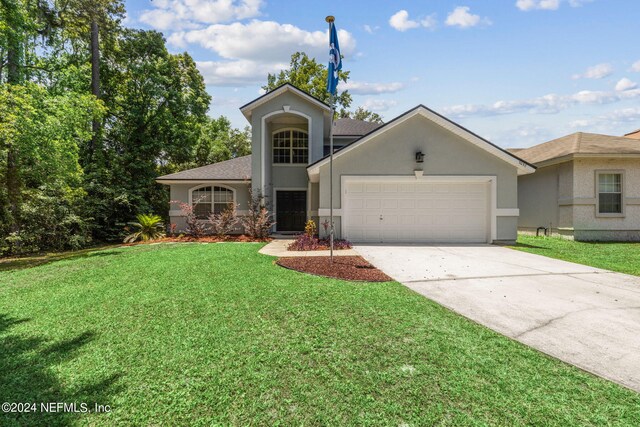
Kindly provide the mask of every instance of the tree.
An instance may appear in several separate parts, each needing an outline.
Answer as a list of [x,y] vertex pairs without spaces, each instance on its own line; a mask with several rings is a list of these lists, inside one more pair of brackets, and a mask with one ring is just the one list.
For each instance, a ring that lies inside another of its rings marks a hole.
[[202,126],[196,147],[193,161],[185,167],[196,167],[231,159],[233,158],[247,155],[251,153],[251,137],[250,128],[246,127],[242,130],[232,128],[229,120],[223,116],[216,118],[208,118],[207,122]]
[[[303,90],[321,101],[329,103],[330,97],[326,90],[327,74],[327,67],[319,63],[313,58],[309,58],[307,54],[303,52],[296,52],[291,56],[290,67],[275,74],[268,74],[267,79],[267,84],[261,87],[263,90],[268,91],[272,90],[286,83],[289,83]],[[358,107],[355,112],[348,111],[352,101],[351,95],[346,90],[341,92],[339,90],[336,97],[337,116],[343,118],[350,118],[378,123],[383,123],[382,117],[378,114],[365,109],[364,107]],[[345,83],[349,80],[349,72],[339,71],[339,80]]]
[[[289,69],[283,70],[276,74],[268,74],[267,79],[267,84],[261,87],[263,90],[268,91],[272,90],[288,82],[318,99],[324,102],[329,102],[330,94],[326,92],[327,72],[327,67],[319,63],[313,58],[309,58],[307,54],[303,52],[296,52],[291,57],[290,65]],[[344,109],[348,109],[352,101],[351,95],[345,90],[337,93],[336,100],[336,105]],[[349,77],[349,71],[339,71],[339,80],[346,83]]]
[[344,110],[340,112],[340,118],[348,118],[381,124],[385,122],[379,114],[366,109],[360,105],[354,112],[344,111]]
[[202,127],[206,122],[206,114],[211,98],[206,91],[203,77],[198,71],[192,58],[186,53],[173,55],[168,52],[162,34],[154,31],[123,29],[117,41],[117,50],[105,59],[102,65],[103,101],[107,109],[104,132],[103,166],[87,176],[87,190],[89,194],[86,215],[95,218],[97,238],[106,240],[119,239],[123,224],[140,212],[165,212],[168,205],[167,190],[154,182],[163,165],[184,164],[191,160]]

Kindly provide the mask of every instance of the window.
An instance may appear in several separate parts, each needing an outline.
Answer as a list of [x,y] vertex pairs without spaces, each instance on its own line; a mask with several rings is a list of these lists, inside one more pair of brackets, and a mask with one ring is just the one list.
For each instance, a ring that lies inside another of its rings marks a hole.
[[191,199],[196,217],[200,219],[205,219],[212,213],[219,214],[229,207],[234,201],[234,195],[233,190],[224,187],[216,186],[208,186],[206,187],[202,187],[192,190]]
[[598,195],[598,214],[622,214],[622,173],[599,172],[597,173]]
[[273,164],[304,164],[308,163],[308,135],[305,131],[293,129],[287,129],[273,133],[272,145],[273,143]]

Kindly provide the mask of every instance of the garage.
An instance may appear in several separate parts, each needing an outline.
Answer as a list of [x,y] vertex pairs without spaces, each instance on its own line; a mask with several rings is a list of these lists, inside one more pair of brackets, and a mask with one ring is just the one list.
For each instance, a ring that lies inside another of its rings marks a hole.
[[409,177],[366,177],[360,178],[354,177],[344,182],[343,207],[344,227],[343,232],[346,238],[354,242],[388,243],[395,242],[472,243],[485,243],[491,241],[490,204],[491,180],[486,177],[475,179],[468,177],[437,177],[432,179]]

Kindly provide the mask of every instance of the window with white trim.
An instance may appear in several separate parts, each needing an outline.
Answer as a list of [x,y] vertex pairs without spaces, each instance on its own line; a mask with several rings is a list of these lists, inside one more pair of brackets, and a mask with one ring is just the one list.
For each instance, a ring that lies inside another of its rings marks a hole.
[[228,188],[219,186],[206,186],[192,190],[192,195],[191,199],[194,213],[198,219],[206,219],[212,213],[219,214],[229,207],[234,203],[234,191]]
[[273,153],[273,164],[304,164],[308,163],[308,136],[307,132],[297,129],[287,129],[274,132],[272,139]]
[[622,173],[598,172],[597,176],[598,190],[598,214],[622,214]]

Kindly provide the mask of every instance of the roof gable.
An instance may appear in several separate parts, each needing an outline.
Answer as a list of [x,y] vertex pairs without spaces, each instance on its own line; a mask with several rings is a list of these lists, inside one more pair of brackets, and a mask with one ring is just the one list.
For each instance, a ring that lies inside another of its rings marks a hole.
[[[517,156],[501,148],[432,110],[422,105],[418,106],[404,113],[383,125],[371,131],[344,148],[337,150],[334,154],[334,158],[338,157],[352,150],[365,144],[379,135],[396,126],[400,125],[409,119],[418,115],[431,121],[502,160],[507,162],[518,168],[518,174],[527,174],[535,171],[535,166],[528,163]],[[319,168],[328,163],[331,157],[327,156],[308,166],[308,171],[309,175],[314,175],[319,172]]]
[[326,111],[330,113],[331,107],[327,104],[304,91],[289,83],[286,83],[270,91],[239,108],[240,110],[247,120],[250,120],[252,111],[259,106],[274,99],[283,94],[289,92],[294,94],[300,97]]

